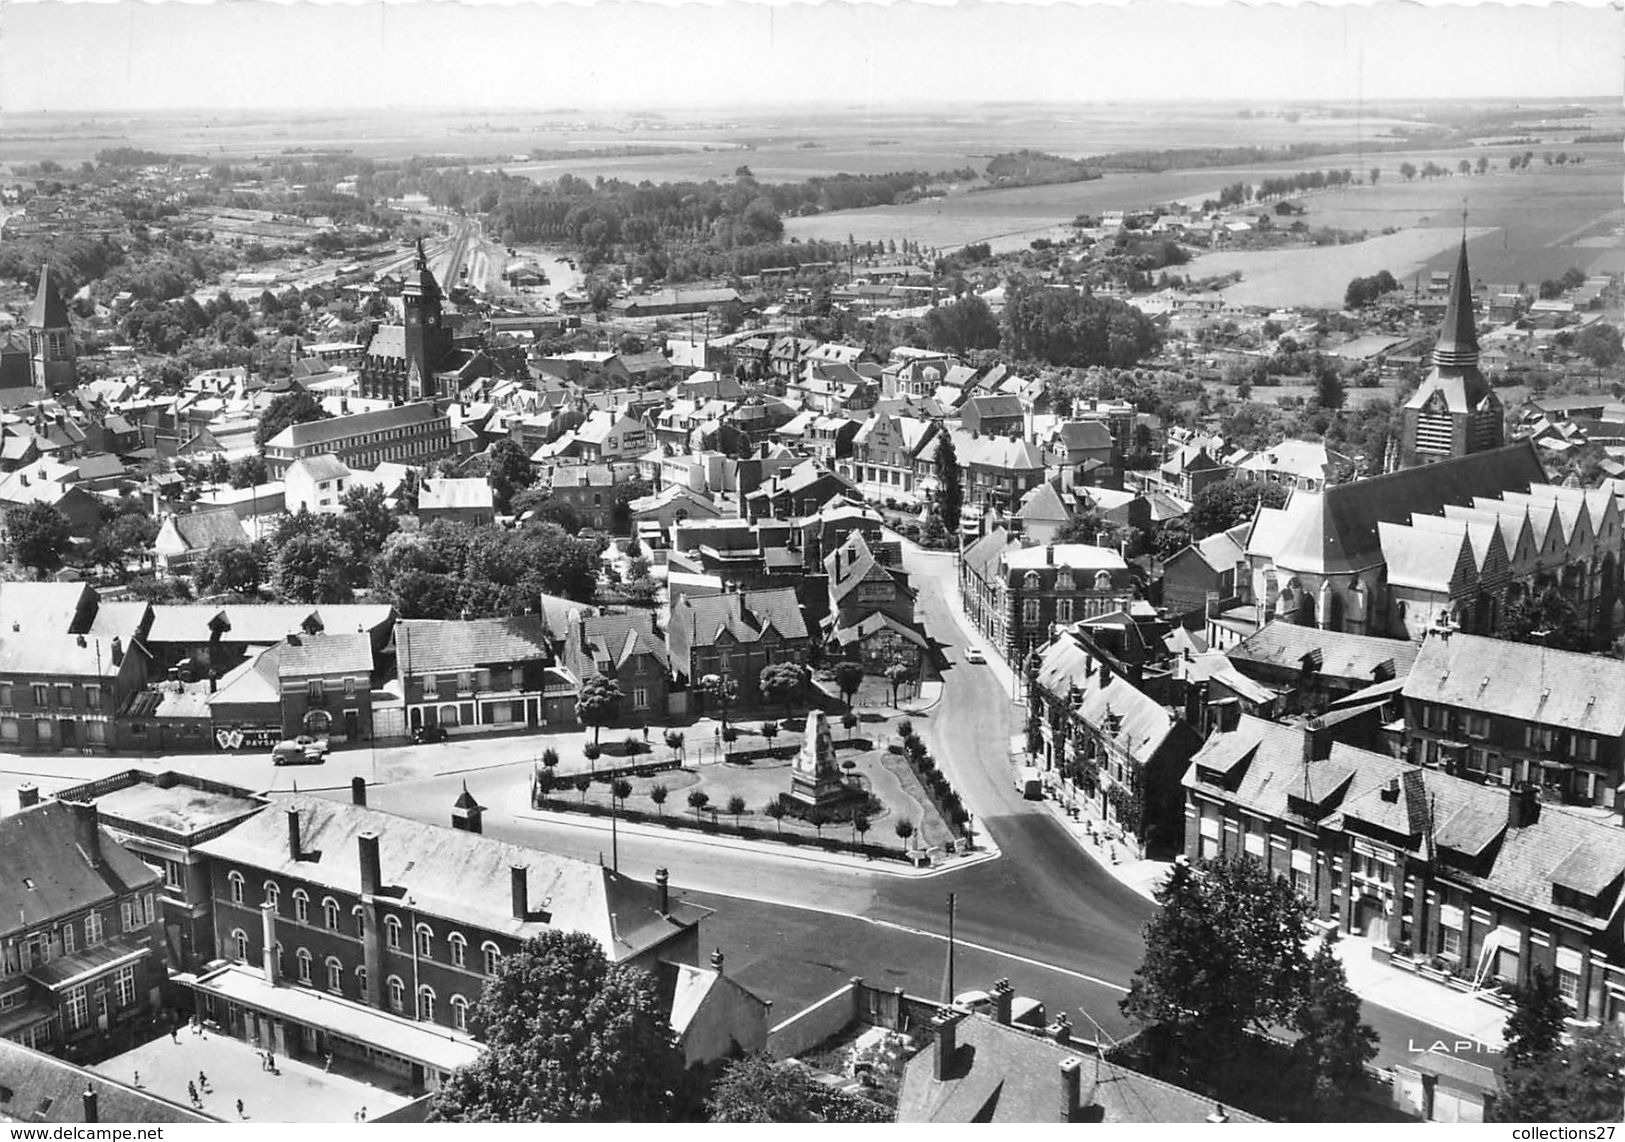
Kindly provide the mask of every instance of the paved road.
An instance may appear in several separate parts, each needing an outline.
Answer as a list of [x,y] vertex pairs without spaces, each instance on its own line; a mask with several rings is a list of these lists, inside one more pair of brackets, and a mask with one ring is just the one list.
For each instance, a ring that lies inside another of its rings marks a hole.
[[[706,941],[724,947],[731,973],[776,1004],[776,1017],[786,1016],[855,975],[931,997],[942,994],[948,891],[957,897],[956,936],[962,943],[955,989],[983,987],[1001,975],[1083,1028],[1082,1009],[1112,1036],[1129,1030],[1115,1005],[1143,955],[1142,930],[1154,907],[1083,854],[1054,817],[1016,794],[1008,758],[1010,735],[1021,720],[991,668],[956,664],[945,673],[943,700],[928,714],[914,720],[973,814],[977,831],[988,831],[1004,854],[997,860],[925,879],[908,879],[766,853],[721,850],[686,838],[619,835],[620,870],[646,880],[657,866],[670,867],[674,886],[717,911],[704,928]],[[588,860],[613,860],[608,836],[583,821],[539,821],[514,816],[528,786],[530,763],[524,762],[467,775],[468,788],[487,807],[486,833]],[[955,646],[964,639],[951,613],[955,574],[951,557],[910,551],[906,556],[928,629]],[[368,798],[377,807],[444,824],[465,777],[448,776],[373,787]],[[1382,1037],[1381,1064],[1396,1062],[1410,1045],[1455,1037],[1422,1021],[1367,1003],[1365,1016]]]

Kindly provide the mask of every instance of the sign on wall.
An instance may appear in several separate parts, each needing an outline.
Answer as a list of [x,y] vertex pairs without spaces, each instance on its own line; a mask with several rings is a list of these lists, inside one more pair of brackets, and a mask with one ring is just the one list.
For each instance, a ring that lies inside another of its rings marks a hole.
[[214,731],[214,736],[218,750],[235,751],[246,749],[271,749],[283,739],[280,729],[253,728],[219,728]]

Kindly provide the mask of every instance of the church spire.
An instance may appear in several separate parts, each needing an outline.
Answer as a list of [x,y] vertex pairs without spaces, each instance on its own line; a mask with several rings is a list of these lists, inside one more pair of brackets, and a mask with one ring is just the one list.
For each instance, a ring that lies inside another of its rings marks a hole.
[[40,330],[70,328],[68,312],[52,280],[51,266],[47,263],[41,266],[37,292],[28,316],[28,327]]
[[1439,338],[1434,349],[1433,362],[1438,367],[1471,368],[1477,366],[1479,350],[1473,312],[1473,296],[1468,262],[1466,237],[1464,232],[1460,247],[1457,266],[1452,280],[1450,294]]

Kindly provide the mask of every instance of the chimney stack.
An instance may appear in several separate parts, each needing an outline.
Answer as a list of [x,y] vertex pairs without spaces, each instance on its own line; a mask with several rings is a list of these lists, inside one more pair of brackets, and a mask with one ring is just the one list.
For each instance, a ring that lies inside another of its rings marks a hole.
[[724,960],[724,954],[719,946],[714,949],[711,958],[711,965],[713,970],[720,974],[723,970]]
[[288,835],[288,842],[290,859],[295,862],[302,860],[299,812],[297,808],[288,808],[286,812]]
[[944,1007],[931,1021],[931,1028],[935,1035],[933,1074],[938,1081],[943,1081],[950,1077],[957,1050],[957,1028],[964,1014],[954,1009]]
[[1061,1077],[1061,1099],[1059,1109],[1059,1120],[1063,1122],[1071,1122],[1079,1109],[1081,1086],[1081,1059],[1074,1056],[1065,1059],[1059,1064]]
[[362,896],[374,895],[379,891],[381,884],[380,838],[376,831],[368,830],[358,835],[357,839],[360,871],[360,887]]
[[99,817],[97,806],[91,802],[73,804],[72,808],[75,816],[77,843],[91,862],[95,863],[101,860]]
[[26,809],[38,805],[40,798],[38,787],[33,782],[24,782],[18,788],[18,799],[19,809]]
[[122,640],[119,636],[115,636],[112,640],[110,647],[110,656],[113,666],[117,667],[121,665],[124,656],[124,652]]
[[88,1082],[82,1095],[83,1117],[85,1124],[99,1124],[99,1097],[93,1086]]
[[278,982],[278,968],[276,918],[276,907],[268,901],[261,904],[262,926],[262,962],[265,979],[268,985],[275,986]]
[[511,865],[511,881],[512,910],[514,919],[524,921],[528,916],[528,868],[522,865]]
[[366,782],[364,777],[357,775],[351,781],[352,803],[357,806],[365,807],[367,803]]
[[992,990],[994,1019],[999,1024],[1005,1026],[1011,1025],[1013,1004],[1013,987],[1007,978],[1001,978],[994,983]]
[[1048,1029],[1048,1033],[1055,1042],[1063,1046],[1071,1044],[1071,1027],[1069,1017],[1063,1012],[1058,1014],[1055,1021]]
[[669,904],[669,870],[662,867],[655,870],[655,879],[658,891],[658,910],[661,915],[668,915],[670,911]]
[[1521,783],[1510,790],[1509,794],[1507,824],[1510,828],[1517,829],[1534,824],[1539,819],[1539,801],[1537,787],[1527,782]]

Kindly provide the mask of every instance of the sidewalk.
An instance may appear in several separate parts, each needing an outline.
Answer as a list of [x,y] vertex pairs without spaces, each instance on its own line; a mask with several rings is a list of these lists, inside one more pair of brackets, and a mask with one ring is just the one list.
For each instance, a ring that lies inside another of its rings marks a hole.
[[[855,854],[828,851],[811,845],[794,846],[767,841],[753,841],[726,835],[622,821],[613,826],[622,834],[644,839],[702,846],[714,850],[727,850],[795,862],[841,867],[857,872],[908,879],[929,879],[998,859],[1002,853],[986,834],[977,834],[977,848],[969,855],[946,857],[925,868],[910,867],[899,861],[869,859]],[[527,794],[520,794],[508,808],[509,815],[515,818],[575,827],[610,834],[613,823],[609,817],[589,814],[538,810],[530,806]]]

